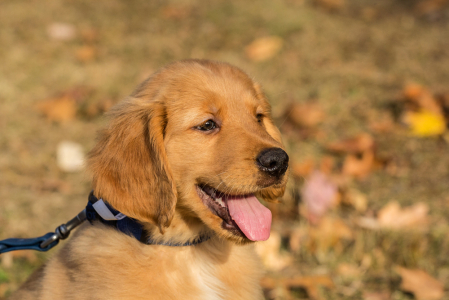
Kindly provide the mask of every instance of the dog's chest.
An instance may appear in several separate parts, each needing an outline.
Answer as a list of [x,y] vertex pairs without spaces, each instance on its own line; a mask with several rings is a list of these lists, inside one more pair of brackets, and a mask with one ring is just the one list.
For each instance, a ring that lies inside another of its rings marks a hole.
[[198,287],[202,292],[198,299],[205,300],[221,300],[225,299],[225,289],[224,284],[217,276],[215,268],[213,266],[205,265],[197,265],[192,270],[193,275],[198,286]]

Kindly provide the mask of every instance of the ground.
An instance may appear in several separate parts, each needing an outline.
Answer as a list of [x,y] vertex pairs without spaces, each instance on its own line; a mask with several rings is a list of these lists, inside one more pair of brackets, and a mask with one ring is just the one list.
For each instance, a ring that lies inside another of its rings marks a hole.
[[[229,62],[243,69],[262,85],[272,105],[277,125],[281,127],[291,160],[297,171],[292,173],[288,192],[281,203],[273,207],[275,235],[279,234],[281,251],[291,260],[283,268],[269,267],[267,278],[277,278],[282,283],[287,278],[312,278],[313,289],[310,284],[264,284],[268,299],[301,299],[311,297],[329,299],[419,299],[419,294],[400,286],[406,279],[400,268],[420,269],[442,283],[447,294],[433,299],[449,299],[449,223],[449,138],[445,132],[424,137],[412,133],[394,113],[402,115],[407,109],[398,104],[404,92],[418,84],[432,95],[449,92],[449,14],[446,0],[411,1],[363,0],[206,1],[67,1],[53,0],[31,1],[3,0],[0,5],[0,148],[0,239],[11,237],[32,237],[44,234],[72,217],[82,209],[91,188],[89,174],[85,172],[65,172],[57,165],[56,150],[59,142],[69,140],[80,144],[86,153],[94,145],[96,133],[107,121],[102,112],[128,95],[136,85],[157,69],[172,61],[187,58],[204,58]],[[337,185],[341,201],[321,215],[313,217],[307,209],[302,191],[313,173],[303,170],[308,161],[313,161],[326,176],[346,181]],[[371,151],[376,155],[376,165],[360,176],[344,174],[346,152],[336,154],[327,148],[330,143],[362,134],[367,133],[374,141]],[[394,200],[404,207],[423,202],[428,208],[425,225],[419,223],[421,228],[375,229],[360,224],[361,218],[377,221],[382,208]],[[16,289],[25,278],[55,251],[45,254],[20,254],[0,257],[0,299]],[[292,104],[301,106],[309,102],[318,107],[323,117],[313,125],[303,127],[292,124],[287,112]],[[336,241],[320,247],[320,236],[325,236],[322,220],[342,221],[348,232],[347,238],[331,236]],[[260,42],[269,48],[267,56],[258,59],[248,45],[263,37],[276,37]],[[344,197],[347,190],[355,191],[365,199],[367,208],[358,210]],[[62,103],[62,112],[52,115],[45,103]],[[333,285],[313,283],[320,275],[331,280]],[[292,248],[292,236],[299,231],[299,249]],[[335,161],[332,167],[323,167],[323,158]]]

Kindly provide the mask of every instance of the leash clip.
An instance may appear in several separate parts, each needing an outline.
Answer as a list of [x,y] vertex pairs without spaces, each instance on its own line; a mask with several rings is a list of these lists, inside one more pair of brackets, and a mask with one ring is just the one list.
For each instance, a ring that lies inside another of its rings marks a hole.
[[36,238],[22,239],[12,238],[0,241],[0,254],[5,253],[10,251],[30,249],[30,250],[45,251],[49,250],[58,244],[60,239],[66,239],[69,235],[71,231],[83,222],[86,218],[86,211],[84,210],[77,215],[77,216],[66,223],[61,225],[57,227],[54,233],[52,232],[48,233],[43,236]]
[[[39,245],[42,249],[46,248],[47,247],[53,243],[57,241],[59,242],[60,239],[66,239],[69,235],[71,231],[72,230],[82,223],[86,218],[86,212],[84,209],[83,211],[79,213],[76,217],[72,219],[65,224],[58,226],[53,234]],[[58,243],[55,243],[52,247],[56,245]],[[45,250],[46,251],[49,249]]]

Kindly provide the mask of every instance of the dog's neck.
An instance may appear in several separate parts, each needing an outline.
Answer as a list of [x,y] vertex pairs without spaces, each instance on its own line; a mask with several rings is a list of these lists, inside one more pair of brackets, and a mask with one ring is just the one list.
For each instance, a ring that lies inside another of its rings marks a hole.
[[142,223],[144,228],[151,240],[151,243],[158,244],[185,244],[202,242],[215,237],[214,232],[208,228],[197,218],[187,218],[178,212],[175,212],[173,219],[169,227],[168,226],[162,233],[158,226],[148,223]]
[[116,229],[124,234],[131,236],[138,240],[144,244],[151,245],[178,246],[194,246],[210,239],[213,234],[210,230],[207,230],[202,222],[194,218],[185,219],[179,213],[175,213],[171,226],[162,233],[158,227],[152,224],[142,222],[128,217],[115,209],[103,199],[97,199],[91,191],[89,199],[86,209],[87,220],[93,224],[94,221],[99,221],[104,224]]

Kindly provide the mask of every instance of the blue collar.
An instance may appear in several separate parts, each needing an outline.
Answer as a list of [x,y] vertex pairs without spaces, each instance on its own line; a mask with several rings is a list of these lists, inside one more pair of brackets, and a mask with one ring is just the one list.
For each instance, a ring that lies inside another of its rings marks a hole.
[[142,243],[148,245],[180,246],[193,246],[209,240],[211,236],[200,236],[190,242],[183,243],[165,242],[156,242],[138,221],[123,214],[116,210],[108,203],[102,199],[98,199],[94,196],[93,191],[89,194],[88,203],[86,207],[86,219],[93,225],[93,221],[97,220],[104,224],[112,227],[125,234],[135,238]]

